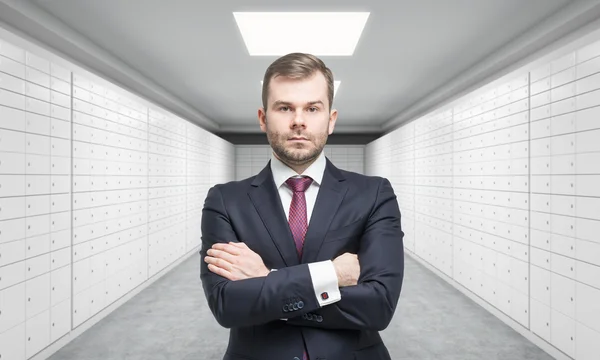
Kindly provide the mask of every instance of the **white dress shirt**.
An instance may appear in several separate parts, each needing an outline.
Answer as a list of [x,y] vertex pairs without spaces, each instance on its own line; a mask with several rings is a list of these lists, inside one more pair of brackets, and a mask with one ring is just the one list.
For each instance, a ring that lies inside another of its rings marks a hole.
[[[314,180],[305,192],[307,217],[307,223],[310,225],[311,216],[326,166],[326,161],[324,153],[322,151],[317,160],[312,164],[300,175],[295,171],[282,162],[272,154],[271,159],[271,169],[274,181],[279,193],[287,220],[289,217],[289,209],[292,201],[293,191],[285,182],[291,177],[309,176]],[[321,307],[339,301],[341,298],[336,271],[331,260],[309,263],[308,265],[316,298]],[[325,301],[320,295],[325,292],[329,295]]]

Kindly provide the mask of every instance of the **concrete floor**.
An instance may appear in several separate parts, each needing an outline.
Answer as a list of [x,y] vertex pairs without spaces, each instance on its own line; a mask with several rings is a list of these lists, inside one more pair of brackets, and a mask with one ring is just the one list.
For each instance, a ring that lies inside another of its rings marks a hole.
[[[206,304],[199,277],[199,258],[197,253],[177,267],[50,357],[49,360],[221,360],[228,338],[228,331],[217,324]],[[525,359],[548,360],[554,359],[410,257],[406,256],[405,280],[401,297],[394,319],[382,336],[394,360],[414,359],[475,360]]]

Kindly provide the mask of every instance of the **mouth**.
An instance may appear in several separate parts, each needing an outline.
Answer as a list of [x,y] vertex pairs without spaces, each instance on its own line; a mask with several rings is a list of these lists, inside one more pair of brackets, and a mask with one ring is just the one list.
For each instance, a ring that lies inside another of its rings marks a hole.
[[307,141],[307,139],[302,137],[293,137],[288,140],[290,141]]

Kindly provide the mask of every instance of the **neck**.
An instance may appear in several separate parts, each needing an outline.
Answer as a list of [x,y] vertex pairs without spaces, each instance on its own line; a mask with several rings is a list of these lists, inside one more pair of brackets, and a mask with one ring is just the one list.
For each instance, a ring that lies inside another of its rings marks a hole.
[[288,162],[282,159],[275,153],[274,152],[274,156],[293,170],[299,175],[302,175],[305,170],[318,159],[318,156],[308,162],[300,164],[296,164]]

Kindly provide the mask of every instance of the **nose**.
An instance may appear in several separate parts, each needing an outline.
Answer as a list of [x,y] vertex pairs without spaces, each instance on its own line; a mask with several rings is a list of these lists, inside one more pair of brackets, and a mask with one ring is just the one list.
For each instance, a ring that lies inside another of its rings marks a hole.
[[305,126],[305,120],[303,114],[301,110],[298,110],[294,115],[291,123],[291,127],[294,128],[300,126]]

